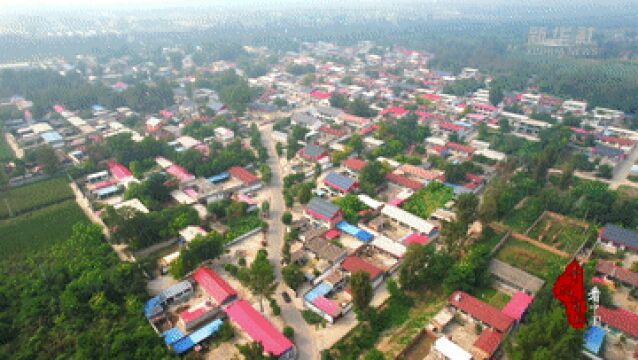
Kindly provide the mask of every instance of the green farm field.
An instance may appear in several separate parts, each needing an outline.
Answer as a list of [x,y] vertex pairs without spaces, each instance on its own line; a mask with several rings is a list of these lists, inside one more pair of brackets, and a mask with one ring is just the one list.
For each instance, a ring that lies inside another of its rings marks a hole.
[[561,266],[565,264],[567,259],[524,241],[513,238],[510,238],[504,246],[500,249],[496,255],[497,259],[519,268],[531,274],[545,279],[549,274],[551,269],[555,266]]
[[45,250],[55,244],[65,240],[71,235],[73,225],[79,222],[90,223],[74,200],[68,200],[61,203],[49,206],[6,220],[0,221],[0,260],[16,259]]
[[75,198],[73,194],[66,178],[54,178],[10,189],[9,191],[0,193],[0,219],[4,219],[38,209],[67,200]]

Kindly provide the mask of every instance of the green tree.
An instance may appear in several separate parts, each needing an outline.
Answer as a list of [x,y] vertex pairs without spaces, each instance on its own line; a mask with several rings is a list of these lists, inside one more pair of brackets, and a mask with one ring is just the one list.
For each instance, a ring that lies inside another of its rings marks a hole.
[[510,124],[508,120],[505,118],[500,118],[498,124],[499,126],[499,130],[501,134],[505,134],[510,132],[511,130]]
[[171,273],[179,279],[189,272],[193,270],[203,262],[203,261],[215,259],[223,253],[224,245],[224,240],[223,236],[214,231],[204,236],[198,236],[182,248],[179,258],[171,265]]
[[57,172],[60,166],[60,162],[56,154],[54,149],[48,145],[44,145],[36,149],[34,153],[35,159],[38,165],[42,166],[43,169],[46,174],[51,175]]
[[334,92],[329,100],[329,102],[331,106],[336,108],[343,109],[347,108],[349,105],[349,101],[346,95],[336,92]]
[[272,296],[276,288],[277,284],[275,280],[274,266],[270,262],[267,256],[267,252],[265,250],[261,249],[252,263],[249,269],[249,277],[248,284],[253,292],[260,297],[260,309],[263,313],[263,298]]
[[253,342],[243,345],[237,344],[236,346],[241,354],[243,355],[245,360],[267,360],[271,358],[264,355],[264,350],[261,344],[257,342]]
[[356,271],[352,276],[350,280],[351,289],[352,289],[353,304],[355,309],[360,313],[366,311],[372,298],[374,293],[372,288],[370,276],[367,272],[361,271]]
[[290,225],[292,222],[293,217],[291,213],[288,211],[287,211],[282,214],[282,216],[281,221],[286,225]]
[[470,224],[476,220],[478,211],[479,201],[478,197],[473,193],[460,194],[455,203],[457,221],[458,221],[465,225],[466,229],[469,224]]
[[448,271],[452,259],[446,254],[442,252],[437,253],[434,245],[431,244],[426,246],[414,245],[409,246],[405,255],[403,263],[399,270],[399,281],[403,289],[410,290],[415,290],[425,286],[430,288],[438,285]]
[[611,179],[613,176],[613,169],[610,165],[604,164],[603,164],[599,166],[598,171],[596,175],[599,177],[606,179]]
[[284,282],[292,289],[296,291],[299,286],[305,282],[305,276],[298,265],[294,264],[290,264],[282,268],[282,274]]
[[307,183],[299,186],[297,195],[298,199],[298,201],[302,204],[307,204],[312,198],[312,188],[313,184]]
[[380,162],[375,160],[370,162],[364,167],[360,173],[359,177],[360,183],[360,187],[363,192],[369,195],[375,195],[377,187],[382,184],[385,180],[385,176],[388,171],[384,165]]

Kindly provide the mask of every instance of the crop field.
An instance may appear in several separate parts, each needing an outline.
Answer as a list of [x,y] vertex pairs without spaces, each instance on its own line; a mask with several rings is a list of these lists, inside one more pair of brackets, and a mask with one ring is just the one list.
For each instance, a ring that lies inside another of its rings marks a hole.
[[444,205],[454,197],[453,190],[437,182],[433,182],[425,188],[418,191],[404,204],[403,208],[408,211],[422,218],[427,219],[437,209]]
[[527,198],[521,206],[513,210],[507,215],[503,221],[509,227],[516,232],[522,233],[526,231],[543,212],[544,208],[540,199],[536,198]]
[[500,249],[496,255],[497,259],[519,268],[531,274],[535,275],[544,279],[547,277],[551,268],[557,265],[562,265],[566,262],[565,258],[547,251],[527,242],[513,238],[510,238],[504,246]]
[[38,209],[70,199],[74,197],[66,179],[64,178],[55,178],[34,183],[11,189],[7,192],[0,193],[0,219],[4,219]]
[[572,254],[586,241],[589,235],[584,227],[564,221],[561,221],[548,216],[546,216],[529,232],[529,236],[539,241],[554,247],[567,253]]
[[88,222],[83,212],[73,200],[69,200],[49,206],[6,220],[0,221],[0,260],[13,259],[30,255],[47,249],[51,246],[66,239],[71,235],[73,225],[78,222]]

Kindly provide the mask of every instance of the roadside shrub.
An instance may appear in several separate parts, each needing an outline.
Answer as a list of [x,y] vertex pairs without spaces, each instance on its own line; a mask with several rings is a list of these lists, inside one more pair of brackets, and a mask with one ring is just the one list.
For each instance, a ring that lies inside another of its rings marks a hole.
[[310,310],[305,310],[302,312],[302,316],[307,323],[312,325],[321,323],[323,319],[321,316],[315,313]]
[[288,338],[291,340],[295,339],[294,338],[294,330],[292,327],[288,326],[286,326],[283,331],[283,334]]

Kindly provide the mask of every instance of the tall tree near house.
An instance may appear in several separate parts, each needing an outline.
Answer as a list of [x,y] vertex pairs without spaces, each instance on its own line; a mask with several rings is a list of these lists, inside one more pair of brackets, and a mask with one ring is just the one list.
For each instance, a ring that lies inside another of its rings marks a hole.
[[261,249],[252,263],[249,269],[249,285],[253,292],[260,297],[260,309],[263,313],[263,298],[272,296],[276,288],[277,284],[275,281],[275,277],[274,268],[267,257],[267,253],[265,250]]
[[299,266],[295,264],[291,264],[286,266],[282,270],[282,274],[284,282],[292,289],[296,292],[298,287],[305,281],[305,277]]
[[360,312],[367,310],[368,307],[373,296],[373,291],[371,283],[370,275],[366,272],[362,271],[356,271],[352,276],[350,280],[352,291],[353,303],[356,310]]
[[456,211],[457,221],[461,222],[461,224],[464,224],[467,230],[467,226],[476,220],[478,211],[479,204],[479,200],[477,196],[473,193],[466,193],[460,195],[457,200],[455,205]]
[[60,163],[54,149],[50,146],[46,145],[42,146],[35,150],[34,154],[35,160],[43,169],[46,174],[51,175],[55,173],[59,168]]

